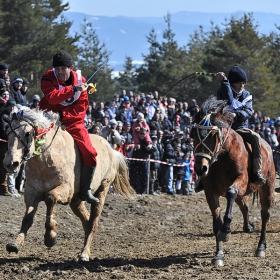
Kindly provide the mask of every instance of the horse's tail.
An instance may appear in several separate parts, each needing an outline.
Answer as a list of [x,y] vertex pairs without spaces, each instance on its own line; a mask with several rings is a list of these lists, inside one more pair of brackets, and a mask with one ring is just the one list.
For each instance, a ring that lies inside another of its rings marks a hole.
[[112,184],[113,185],[113,189],[116,194],[119,194],[125,197],[130,197],[131,195],[135,195],[135,190],[131,187],[129,179],[129,171],[126,158],[125,159],[124,155],[119,152],[115,150],[114,149],[114,154],[116,161],[116,168],[117,172],[114,180]]

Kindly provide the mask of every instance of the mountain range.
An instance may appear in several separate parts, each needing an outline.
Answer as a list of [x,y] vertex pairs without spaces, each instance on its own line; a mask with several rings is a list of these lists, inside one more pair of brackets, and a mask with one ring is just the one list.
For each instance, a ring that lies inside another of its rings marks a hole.
[[[161,41],[163,32],[166,28],[166,24],[163,17],[132,17],[118,16],[114,17],[90,15],[85,13],[65,12],[64,15],[68,20],[73,22],[72,26],[70,30],[70,36],[80,32],[84,19],[91,22],[101,42],[104,42],[107,50],[112,52],[109,63],[111,68],[120,72],[123,68],[126,56],[132,57],[134,64],[141,63],[143,59],[142,54],[147,54],[149,51],[149,44],[146,37],[150,32],[153,27],[158,35],[158,41]],[[229,19],[233,15],[239,18],[243,16],[244,12],[240,11],[232,13],[214,13],[192,12],[183,11],[171,14],[171,29],[175,35],[175,39],[179,46],[187,45],[190,35],[201,26],[203,26],[204,31],[210,30],[212,21],[216,26],[225,23],[225,18]],[[257,12],[253,14],[256,22],[259,26],[259,33],[268,34],[272,31],[278,31],[275,25],[280,26],[280,15],[272,13],[267,13]]]

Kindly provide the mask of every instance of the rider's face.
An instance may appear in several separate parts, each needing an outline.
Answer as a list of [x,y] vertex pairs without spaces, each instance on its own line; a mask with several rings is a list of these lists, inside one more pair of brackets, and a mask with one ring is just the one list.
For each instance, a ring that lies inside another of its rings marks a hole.
[[57,77],[60,82],[64,82],[68,80],[70,76],[71,70],[73,70],[74,67],[73,66],[69,67],[61,66],[59,67],[55,67],[55,72]]
[[244,82],[239,82],[231,84],[231,87],[238,93],[242,92],[244,89],[246,83]]

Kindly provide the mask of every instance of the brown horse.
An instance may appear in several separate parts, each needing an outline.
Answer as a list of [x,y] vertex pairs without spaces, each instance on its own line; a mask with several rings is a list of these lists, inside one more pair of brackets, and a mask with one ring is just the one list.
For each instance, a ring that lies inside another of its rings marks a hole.
[[91,189],[100,202],[95,205],[91,205],[90,213],[86,210],[85,203],[79,199],[80,181],[81,157],[77,147],[71,135],[55,124],[57,120],[57,115],[50,113],[47,114],[42,111],[24,108],[16,114],[14,114],[7,130],[8,140],[8,150],[3,163],[9,172],[18,172],[20,166],[23,161],[27,161],[26,168],[26,182],[24,196],[26,207],[26,212],[23,219],[20,231],[13,241],[8,243],[6,247],[8,252],[17,252],[23,244],[28,230],[32,225],[34,217],[40,201],[45,201],[47,212],[45,227],[46,229],[44,239],[46,247],[52,247],[56,242],[56,231],[57,223],[54,219],[54,208],[57,203],[65,205],[69,204],[74,214],[80,218],[85,234],[84,245],[81,253],[79,259],[83,261],[88,261],[90,256],[90,250],[91,242],[98,227],[98,219],[101,214],[106,196],[110,186],[113,185],[114,191],[124,196],[129,196],[135,193],[130,185],[129,180],[128,168],[124,157],[118,152],[112,149],[108,142],[102,137],[95,135],[90,135],[92,142],[98,153],[96,169],[92,183]]
[[[243,230],[249,233],[254,230],[254,225],[249,220],[247,199],[247,195],[252,193],[258,191],[260,197],[262,226],[260,239],[255,254],[258,257],[265,257],[266,243],[266,229],[270,215],[269,210],[274,201],[275,167],[274,167],[272,151],[267,142],[261,139],[262,167],[262,173],[266,180],[266,184],[262,186],[253,184],[250,181],[252,174],[252,161],[250,144],[244,143],[242,137],[231,128],[232,118],[231,114],[227,110],[226,101],[218,100],[212,96],[204,102],[194,119],[194,125],[191,131],[191,136],[194,140],[195,170],[203,185],[207,201],[213,216],[213,229],[216,240],[216,254],[212,261],[213,265],[224,266],[224,255],[222,247],[222,242],[228,241],[231,233],[230,225],[232,220],[232,210],[234,200],[241,210],[244,219]],[[222,222],[219,198],[221,196],[226,197],[227,205],[224,217]]]

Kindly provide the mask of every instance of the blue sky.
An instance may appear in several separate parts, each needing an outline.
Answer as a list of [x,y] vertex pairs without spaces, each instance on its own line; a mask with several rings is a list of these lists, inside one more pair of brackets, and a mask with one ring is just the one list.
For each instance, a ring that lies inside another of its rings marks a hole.
[[263,1],[257,0],[240,0],[222,1],[200,0],[121,0],[100,0],[96,1],[90,0],[63,0],[64,3],[68,2],[70,5],[70,12],[79,12],[92,15],[107,16],[130,16],[137,17],[148,16],[161,17],[165,16],[167,12],[174,13],[181,11],[200,12],[213,12],[233,13],[237,11],[252,12],[269,12],[277,14],[280,14],[280,0],[267,0]]

